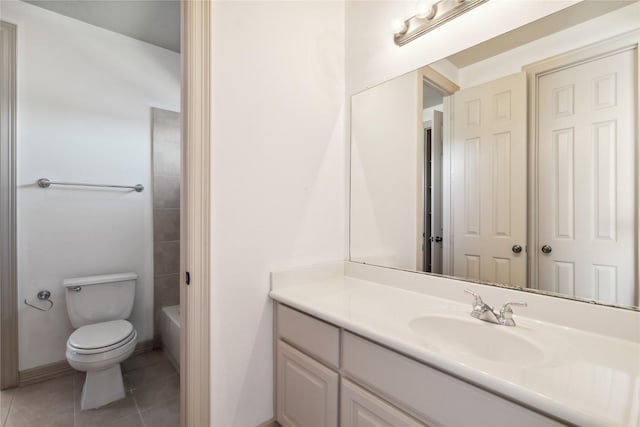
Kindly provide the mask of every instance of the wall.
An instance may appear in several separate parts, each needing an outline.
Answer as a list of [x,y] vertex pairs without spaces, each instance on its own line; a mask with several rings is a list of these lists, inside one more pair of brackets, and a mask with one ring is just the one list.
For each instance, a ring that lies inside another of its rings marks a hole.
[[423,108],[422,115],[422,119],[423,123],[429,122],[433,122],[434,111],[444,112],[444,104],[440,104],[435,106],[424,109]]
[[[178,54],[68,18],[23,2],[10,0],[2,2],[2,19],[18,25],[18,142],[18,285],[20,370],[65,359],[66,340],[72,331],[67,315],[62,280],[67,277],[130,271],[140,274],[132,318],[141,342],[152,338],[153,276],[152,257],[150,107],[157,106],[175,110],[179,109],[180,66]],[[145,190],[141,193],[124,190],[85,189],[66,187],[38,188],[34,182],[41,177],[66,181],[103,183],[144,184]],[[46,313],[25,306],[23,299],[35,300],[35,294],[42,289],[51,289],[54,308]]]
[[154,338],[155,344],[159,344],[161,329],[161,316],[163,307],[178,305],[180,301],[180,195],[181,173],[181,146],[180,142],[181,120],[179,113],[156,108],[152,108],[152,171],[154,184],[153,189],[153,228],[154,278],[153,283]]
[[337,1],[300,2],[270,2],[221,1],[213,3],[212,169],[213,173],[212,234],[211,344],[212,358],[211,396],[212,426],[254,426],[273,417],[273,390],[272,303],[268,297],[270,272],[296,266],[343,259],[345,222],[344,122],[344,3]]
[[418,97],[421,81],[416,72],[412,72],[355,95],[352,99],[351,168],[351,215],[359,220],[351,224],[350,259],[371,263],[386,259],[385,266],[416,270],[416,237],[421,230],[417,229],[416,211],[420,202],[417,197],[421,188],[422,176],[422,164],[416,164],[422,141],[417,130],[422,127],[417,112],[423,102]]

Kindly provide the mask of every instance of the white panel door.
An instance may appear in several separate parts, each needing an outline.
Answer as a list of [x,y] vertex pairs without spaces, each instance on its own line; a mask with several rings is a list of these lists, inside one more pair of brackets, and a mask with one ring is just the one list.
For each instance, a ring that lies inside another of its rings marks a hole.
[[435,110],[433,112],[432,134],[431,149],[431,184],[430,192],[431,198],[431,235],[428,242],[431,246],[431,273],[443,274],[443,258],[442,254],[443,250],[442,240],[443,234],[443,187],[442,180],[443,146],[443,112]]
[[630,305],[634,303],[634,271],[636,226],[635,201],[635,153],[634,108],[635,80],[634,51],[628,50],[548,74],[539,78],[538,95],[538,212],[539,222],[537,251],[540,289],[612,303]]
[[452,175],[453,261],[454,276],[470,279],[514,285],[526,286],[526,74],[522,72],[481,85],[459,91],[453,97],[455,119],[452,132],[453,148],[451,167]]
[[280,340],[277,340],[277,376],[276,380],[277,422],[284,427],[338,427],[338,374]]

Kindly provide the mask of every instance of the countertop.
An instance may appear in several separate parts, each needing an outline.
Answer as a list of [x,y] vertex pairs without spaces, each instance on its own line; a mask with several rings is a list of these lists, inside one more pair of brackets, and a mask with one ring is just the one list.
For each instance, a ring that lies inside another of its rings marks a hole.
[[[508,331],[537,344],[543,351],[543,356],[529,361],[511,360],[494,361],[480,358],[455,351],[447,351],[447,347],[426,341],[409,327],[411,320],[427,315],[468,316],[471,305],[401,288],[343,275],[316,279],[296,286],[274,287],[270,294],[273,299],[363,336],[516,402],[521,402],[542,412],[580,426],[640,426],[640,344],[634,342],[524,317],[514,306],[516,326]],[[488,328],[509,328],[479,321]]]

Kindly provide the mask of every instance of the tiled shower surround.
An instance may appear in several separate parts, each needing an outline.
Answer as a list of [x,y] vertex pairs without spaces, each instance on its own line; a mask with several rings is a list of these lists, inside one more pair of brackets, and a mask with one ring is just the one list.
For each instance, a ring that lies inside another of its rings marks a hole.
[[153,186],[153,220],[154,250],[154,340],[157,345],[160,341],[161,311],[162,307],[179,304],[179,292],[180,220],[180,113],[159,109],[152,107]]

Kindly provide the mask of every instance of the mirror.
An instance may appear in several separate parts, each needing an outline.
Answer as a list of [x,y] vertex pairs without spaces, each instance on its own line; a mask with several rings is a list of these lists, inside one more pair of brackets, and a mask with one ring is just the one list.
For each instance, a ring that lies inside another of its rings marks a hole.
[[638,100],[638,42],[640,38],[640,3],[636,1],[584,1],[559,12],[352,96],[350,261],[509,286],[638,310],[640,296],[638,250],[639,199]]

